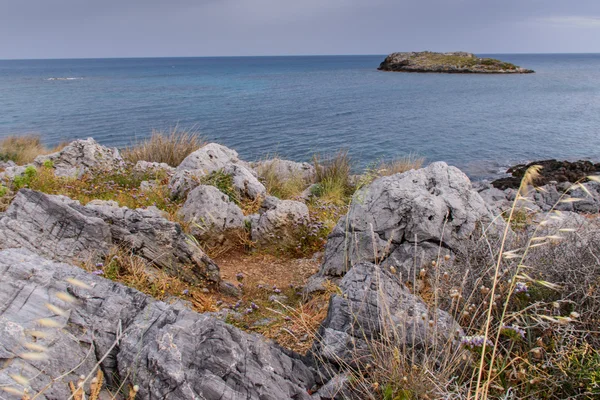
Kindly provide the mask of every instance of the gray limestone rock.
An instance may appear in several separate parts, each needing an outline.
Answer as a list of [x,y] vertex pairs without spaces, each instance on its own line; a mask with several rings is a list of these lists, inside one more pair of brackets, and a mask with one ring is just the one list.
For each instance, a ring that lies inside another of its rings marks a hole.
[[200,185],[189,193],[186,201],[180,209],[179,214],[186,222],[192,224],[192,233],[202,241],[213,244],[221,244],[227,241],[231,235],[236,232],[244,229],[244,216],[240,208],[234,203],[224,194],[215,187],[207,185]]
[[267,201],[269,208],[260,215],[257,221],[252,223],[251,231],[252,240],[259,246],[269,246],[275,244],[279,244],[293,238],[301,226],[308,224],[309,220],[309,212],[307,206],[303,203],[291,200],[272,201],[272,199]]
[[[207,314],[199,314],[190,310],[180,302],[169,305],[122,285],[85,272],[77,267],[49,261],[22,249],[0,250],[0,357],[6,362],[0,372],[0,384],[20,388],[10,375],[18,374],[30,379],[31,394],[45,389],[39,399],[66,399],[70,396],[68,381],[77,381],[79,375],[93,374],[95,364],[103,359],[100,365],[109,384],[114,388],[121,383],[139,385],[139,399],[274,400],[296,400],[321,399],[309,395],[307,391],[315,385],[315,373],[295,354],[283,350],[259,336],[247,334]],[[24,360],[20,355],[29,352],[23,345],[34,342],[46,348],[47,360]],[[59,324],[57,328],[41,327],[37,320],[47,317]],[[56,296],[58,292],[69,293],[75,300],[68,304]],[[61,307],[65,312],[58,316],[45,305]],[[34,339],[34,330],[44,330],[48,337]],[[45,388],[51,381],[63,374],[67,375]]]
[[457,339],[463,334],[458,324],[448,313],[440,310],[434,311],[421,300],[410,292],[397,275],[390,272],[388,268],[384,268],[368,263],[362,263],[354,266],[344,277],[339,286],[342,293],[333,295],[330,301],[327,317],[320,327],[312,352],[318,358],[323,358],[334,364],[353,364],[353,360],[361,359],[368,363],[370,352],[369,342],[373,340],[391,340],[399,348],[418,351],[422,354],[427,350],[429,357],[444,350],[446,346],[458,346]]
[[78,140],[74,141],[58,152],[51,154],[38,156],[34,161],[35,166],[39,167],[43,166],[46,162],[50,161],[54,167],[56,175],[66,177],[78,177],[88,172],[107,172],[114,171],[124,166],[124,162],[117,148],[110,148],[99,145],[92,137],[84,140]]
[[53,196],[23,188],[17,194],[11,205],[4,214],[0,214],[0,249],[15,247],[22,247],[53,259],[69,261],[86,261],[100,258],[108,253],[112,246],[123,246],[168,272],[177,275],[190,282],[198,283],[205,280],[219,282],[219,270],[215,263],[199,248],[190,243],[179,225],[166,219],[159,210],[153,208],[132,210],[125,207],[120,207],[114,202],[94,201],[85,206],[64,196]]
[[481,196],[471,189],[471,182],[461,171],[442,162],[435,162],[424,168],[380,178],[355,194],[347,216],[342,217],[328,238],[323,265],[320,271],[307,286],[308,290],[316,289],[323,279],[341,277],[357,263],[366,262],[394,265],[408,278],[411,274],[415,257],[421,262],[431,262],[436,256],[440,246],[451,251],[463,240],[469,238],[479,227],[496,232],[499,224],[503,226],[503,221],[496,220],[492,225],[492,217]]

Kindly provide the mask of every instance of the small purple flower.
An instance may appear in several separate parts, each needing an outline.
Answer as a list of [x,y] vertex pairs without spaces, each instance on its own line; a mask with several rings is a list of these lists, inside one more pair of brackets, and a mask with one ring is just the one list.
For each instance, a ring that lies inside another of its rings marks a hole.
[[264,289],[264,285],[260,284],[258,284],[257,287],[259,289]]
[[238,286],[240,289],[243,289],[244,285],[241,283],[239,283]]
[[245,310],[244,313],[244,314],[248,315],[246,314],[249,314],[253,312],[253,309],[251,308],[249,308]]
[[528,290],[527,284],[523,282],[517,282],[515,286],[514,294],[515,293],[526,293]]
[[104,271],[100,270],[96,270],[91,273],[94,275],[103,275],[104,273]]
[[281,293],[281,290],[276,287],[274,287],[273,290],[273,292],[278,294]]
[[103,263],[96,263],[96,268],[101,268],[105,265]]
[[233,307],[235,309],[239,308],[242,304],[242,300],[238,300]]
[[182,292],[183,295],[187,295],[189,294],[189,290],[188,289],[184,289]]
[[487,347],[493,347],[493,342],[490,342],[492,341],[488,339],[486,341],[485,336],[481,335],[478,335],[474,336],[465,336],[461,338],[461,344],[464,346],[470,347],[472,349],[476,347],[482,347],[485,342]]
[[254,302],[251,302],[251,307],[254,311],[255,310],[259,309],[259,305],[258,307]]
[[236,274],[236,278],[238,281],[242,281],[244,279],[244,275],[242,273],[238,273]]
[[223,301],[219,300],[215,303],[217,307],[218,306],[221,306],[223,303]]

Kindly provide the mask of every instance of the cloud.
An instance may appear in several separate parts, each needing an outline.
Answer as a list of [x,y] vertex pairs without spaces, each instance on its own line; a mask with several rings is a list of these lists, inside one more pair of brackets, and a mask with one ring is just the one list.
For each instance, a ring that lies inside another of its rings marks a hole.
[[561,27],[590,28],[596,28],[600,27],[600,17],[588,16],[555,16],[551,17],[538,18],[536,21],[539,23]]

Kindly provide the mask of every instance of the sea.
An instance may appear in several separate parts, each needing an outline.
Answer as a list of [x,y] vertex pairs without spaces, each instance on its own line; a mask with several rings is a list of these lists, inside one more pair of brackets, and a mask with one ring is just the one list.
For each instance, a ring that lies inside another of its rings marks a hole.
[[503,173],[509,165],[548,158],[600,160],[600,54],[483,54],[535,70],[535,74],[513,75],[428,74],[384,72],[376,70],[385,55],[256,57],[18,60],[0,60],[0,137],[30,133],[38,133],[48,146],[88,136],[107,146],[126,147],[149,136],[153,130],[181,129],[199,132],[206,140],[220,143],[237,150],[243,159],[254,160],[275,155],[298,161],[309,161],[316,152],[325,156],[346,149],[359,168],[410,155],[424,157],[428,162],[445,161],[462,169],[473,178],[489,178]]

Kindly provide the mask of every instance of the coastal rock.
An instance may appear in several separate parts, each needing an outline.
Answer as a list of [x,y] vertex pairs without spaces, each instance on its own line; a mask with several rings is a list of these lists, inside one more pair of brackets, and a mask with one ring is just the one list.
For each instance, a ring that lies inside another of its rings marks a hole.
[[200,171],[181,170],[175,172],[170,179],[168,184],[168,188],[172,199],[181,199],[186,198],[187,194],[199,185],[201,179],[205,174]]
[[216,264],[197,247],[189,243],[180,226],[164,218],[159,210],[153,208],[132,210],[125,207],[119,207],[113,202],[94,201],[84,207],[78,202],[63,196],[53,196],[23,188],[18,193],[6,212],[0,216],[0,248],[22,247],[47,257],[59,260],[76,261],[87,261],[101,258],[107,254],[112,246],[124,246],[171,274],[178,276],[191,283],[199,283],[203,281],[220,282],[219,270]]
[[223,168],[224,173],[232,176],[233,186],[241,197],[246,197],[253,200],[266,197],[266,187],[261,183],[259,181],[253,172],[254,172],[243,166],[238,164],[230,164]]
[[[66,399],[71,396],[67,382],[78,380],[78,376],[94,373],[94,365],[107,355],[100,364],[108,383],[114,390],[119,384],[136,384],[139,388],[138,399],[179,399],[320,400],[321,396],[311,397],[307,392],[315,385],[315,373],[296,354],[286,351],[256,335],[247,334],[207,314],[197,314],[180,303],[166,304],[125,286],[90,274],[73,266],[49,261],[22,249],[0,251],[0,302],[2,309],[0,320],[0,356],[7,361],[0,373],[0,385],[18,386],[10,375],[23,375],[30,380],[31,389],[35,394],[45,388],[39,399]],[[46,347],[47,360],[24,360],[18,355],[28,351],[23,344],[34,340],[31,331],[45,329],[48,337],[37,339],[36,344]],[[42,318],[50,318],[63,328],[41,328],[36,321]],[[55,295],[60,292],[66,292],[76,299],[74,303],[66,303]],[[61,315],[55,315],[45,306],[49,303],[68,311]],[[67,372],[65,377],[50,385],[51,380]]]
[[0,170],[3,170],[10,167],[15,167],[16,165],[13,160],[10,160],[6,161],[0,161]]
[[428,356],[434,355],[433,350],[441,353],[449,346],[454,346],[462,331],[454,319],[446,312],[439,310],[433,310],[410,292],[397,275],[390,272],[388,268],[384,268],[368,263],[362,263],[354,266],[344,277],[339,286],[341,293],[331,296],[327,317],[321,326],[317,335],[321,340],[315,342],[312,352],[317,359],[325,359],[335,366],[342,363],[354,364],[357,359],[367,363],[371,354],[368,343],[373,340],[388,340],[401,349],[405,349],[409,352],[413,349],[421,354],[428,350]]
[[252,223],[251,230],[252,240],[256,242],[258,246],[267,246],[275,244],[282,244],[294,237],[300,226],[305,225],[309,222],[309,212],[307,206],[303,203],[290,200],[281,200],[279,201],[272,201],[271,208],[261,214],[256,222]]
[[501,178],[493,181],[492,185],[500,190],[504,190],[508,188],[518,189],[526,172],[531,166],[538,165],[542,167],[539,171],[539,176],[532,182],[536,186],[543,186],[548,184],[553,181],[560,183],[563,182],[576,182],[590,175],[600,174],[600,163],[595,164],[589,161],[580,160],[575,162],[552,160],[548,160],[536,161],[525,165],[521,164],[509,168],[506,173],[512,175],[509,177]]
[[378,69],[383,71],[412,72],[457,73],[500,74],[514,74],[533,73],[533,70],[525,69],[506,62],[489,58],[479,58],[471,53],[462,52],[440,53],[424,51],[426,52],[403,52],[390,54],[380,65]]
[[150,162],[139,160],[134,167],[134,171],[141,173],[164,173],[170,175],[175,171],[175,168],[170,166],[166,163]]
[[176,169],[177,171],[188,170],[199,170],[206,174],[222,169],[228,165],[240,162],[237,152],[222,145],[215,143],[211,143],[204,146],[187,156]]
[[14,181],[15,177],[24,175],[26,170],[29,165],[20,166],[15,165],[11,166],[6,166],[2,172],[0,172],[0,181],[10,182]]
[[300,163],[288,160],[278,159],[280,158],[276,158],[257,162],[252,164],[252,165],[261,177],[272,173],[278,180],[283,181],[300,177],[307,182],[311,182],[314,181],[316,173],[314,166],[306,162]]
[[411,277],[416,258],[417,268],[435,259],[441,246],[442,253],[452,252],[462,240],[469,238],[479,226],[490,231],[496,231],[501,221],[497,221],[491,226],[492,217],[480,195],[471,189],[471,184],[467,176],[458,169],[440,161],[423,168],[380,178],[355,193],[347,215],[342,217],[328,238],[323,265],[316,276],[312,277],[308,287],[313,290],[319,287],[319,280],[340,278],[357,263],[367,262],[396,266],[406,279]]
[[183,218],[185,222],[192,224],[192,233],[201,240],[212,245],[226,243],[235,233],[244,230],[244,216],[240,208],[234,203],[224,194],[215,187],[206,185],[200,185],[190,192],[185,203],[179,211],[179,215]]
[[124,161],[121,156],[118,149],[99,145],[92,137],[84,140],[77,140],[72,142],[68,145],[58,152],[47,155],[40,155],[34,160],[34,164],[38,167],[42,166],[47,162],[51,162],[55,170],[56,176],[69,177],[79,177],[88,172],[109,172],[114,171],[124,166]]
[[[172,198],[184,198],[192,190],[200,184],[202,178],[214,172],[228,169],[234,178],[234,184],[237,190],[244,194],[250,195],[260,193],[262,190],[260,182],[259,183],[247,163],[239,159],[236,151],[216,143],[211,143],[206,145],[187,156],[177,168],[168,185]],[[238,168],[233,168],[234,164]]]
[[71,207],[79,203],[64,196],[51,196],[27,189],[22,189],[18,193],[5,213],[0,215],[0,249],[16,247],[24,247],[44,256],[61,260],[83,260],[94,259],[108,253],[112,240],[110,228],[102,219],[95,217],[87,217]]
[[[546,212],[551,210],[566,211],[571,211],[586,214],[595,214],[599,212],[600,208],[600,184],[596,182],[587,182],[580,185],[574,185],[569,182],[556,183],[555,181],[536,189],[531,187],[527,189],[517,205],[517,209],[531,213]],[[480,186],[479,193],[486,203],[493,215],[498,215],[503,212],[509,211],[512,206],[515,196],[516,190],[511,188],[503,190],[498,189],[490,185],[485,186]],[[565,198],[577,199],[573,202],[560,202]]]

